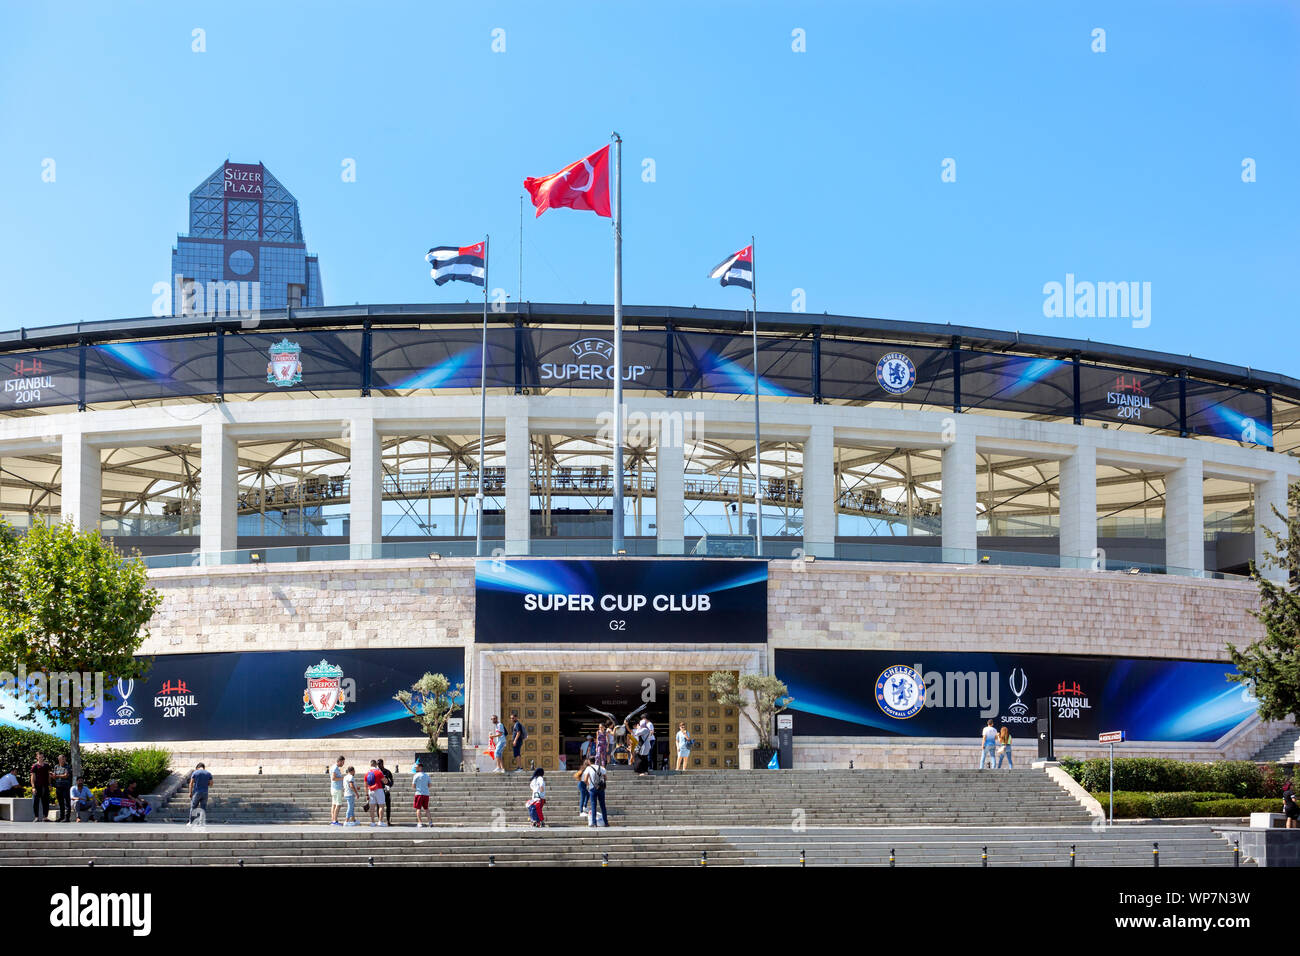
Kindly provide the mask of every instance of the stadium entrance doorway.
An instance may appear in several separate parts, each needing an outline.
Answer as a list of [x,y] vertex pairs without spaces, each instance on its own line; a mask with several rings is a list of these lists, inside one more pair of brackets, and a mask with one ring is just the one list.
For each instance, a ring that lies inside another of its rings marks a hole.
[[[690,759],[690,769],[726,769],[739,767],[739,714],[735,708],[718,704],[708,690],[709,671],[502,671],[501,676],[502,720],[510,732],[509,714],[516,712],[528,732],[520,753],[523,768],[541,767],[549,771],[577,767],[581,743],[609,713],[619,724],[629,713],[641,707],[655,725],[657,748],[655,767],[676,767],[677,754],[675,738],[679,723],[685,723],[694,741]],[[614,759],[618,765],[626,764],[626,740],[616,740]],[[506,766],[513,766],[511,747],[506,745]]]

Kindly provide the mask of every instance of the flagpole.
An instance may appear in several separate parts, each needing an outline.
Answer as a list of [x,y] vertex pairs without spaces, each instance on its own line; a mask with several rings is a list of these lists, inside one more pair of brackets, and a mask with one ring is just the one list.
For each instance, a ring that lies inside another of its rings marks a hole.
[[613,131],[615,165],[613,188],[613,226],[615,246],[614,299],[614,402],[615,424],[612,516],[613,520],[612,553],[616,555],[625,552],[623,518],[624,470],[622,324],[622,259],[621,208],[621,137]]
[[484,485],[484,459],[486,400],[486,363],[488,300],[489,236],[485,233],[484,246],[484,260],[483,305],[480,380],[481,405],[480,412],[478,485],[476,498],[477,502],[476,533],[476,556],[481,558],[483,553]]
[[762,488],[760,422],[757,329],[756,270],[756,260],[755,239],[751,235],[751,283],[752,321],[752,343],[754,391],[755,464],[756,485],[755,489],[756,541],[757,556],[761,558],[763,554],[762,517]]

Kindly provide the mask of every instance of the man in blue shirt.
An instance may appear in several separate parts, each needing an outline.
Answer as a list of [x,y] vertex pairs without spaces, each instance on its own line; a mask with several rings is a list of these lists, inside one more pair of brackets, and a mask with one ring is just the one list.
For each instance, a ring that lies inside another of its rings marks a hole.
[[84,777],[79,777],[69,794],[71,803],[71,813],[73,821],[77,823],[81,823],[83,812],[90,821],[94,823],[94,800],[92,791],[85,783]]
[[190,818],[186,826],[197,825],[202,826],[206,825],[206,812],[209,789],[212,779],[212,774],[205,769],[205,765],[200,762],[192,773],[190,779],[189,791],[190,797]]
[[415,795],[413,805],[416,812],[417,828],[422,828],[427,820],[431,826],[428,815],[429,789],[430,779],[429,774],[423,770],[421,765],[418,761],[412,768],[412,778]]

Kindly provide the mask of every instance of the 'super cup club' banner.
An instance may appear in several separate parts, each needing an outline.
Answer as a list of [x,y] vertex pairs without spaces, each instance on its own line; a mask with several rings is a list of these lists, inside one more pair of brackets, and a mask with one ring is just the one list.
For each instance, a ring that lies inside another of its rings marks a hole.
[[464,682],[464,656],[462,648],[426,648],[418,649],[216,653],[155,656],[146,679],[117,681],[110,688],[115,698],[94,722],[82,721],[81,738],[84,742],[101,743],[243,739],[297,739],[419,736],[419,730],[400,703],[391,698],[400,690],[407,690],[427,672],[443,673],[453,685]]
[[1036,700],[1051,697],[1054,735],[1061,739],[1095,740],[1099,732],[1124,729],[1131,740],[1194,742],[1213,742],[1255,713],[1257,704],[1247,685],[1226,681],[1233,665],[1221,662],[997,653],[776,649],[775,671],[794,699],[795,733],[802,736],[977,737],[989,718],[1026,743],[1036,738]]
[[547,560],[492,560],[476,562],[476,643],[627,643],[646,642],[765,643],[767,634],[767,563],[741,560]]

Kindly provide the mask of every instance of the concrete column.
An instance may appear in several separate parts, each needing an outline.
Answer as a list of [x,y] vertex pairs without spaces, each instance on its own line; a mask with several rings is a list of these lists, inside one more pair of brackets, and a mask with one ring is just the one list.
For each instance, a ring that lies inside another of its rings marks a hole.
[[1171,568],[1200,572],[1204,570],[1204,526],[1203,465],[1200,459],[1188,459],[1185,465],[1166,474],[1165,534],[1166,540],[1166,564]]
[[661,421],[656,446],[656,499],[655,503],[657,550],[660,555],[675,555],[684,553],[684,434],[678,415],[664,415]]
[[806,555],[834,557],[837,526],[837,492],[834,469],[834,432],[832,426],[825,424],[813,425],[803,447],[802,499],[803,511],[803,546]]
[[214,565],[222,563],[221,553],[237,549],[237,442],[222,422],[203,424],[201,432],[200,494],[200,552],[203,565]]
[[[1284,537],[1287,531],[1285,519],[1288,515],[1288,477],[1285,473],[1274,472],[1269,480],[1255,484],[1254,560],[1260,574],[1269,580],[1284,585],[1287,581],[1287,570],[1271,564],[1266,559],[1266,552],[1277,553],[1276,544],[1261,530],[1261,525]],[[1274,507],[1282,516],[1282,520],[1273,512]]]
[[504,541],[506,554],[529,554],[530,526],[530,438],[528,405],[524,402],[508,402],[505,420],[505,524]]
[[[1083,559],[1090,562],[1097,545],[1097,505],[1096,452],[1093,446],[1078,446],[1072,456],[1061,461],[1059,480],[1059,548],[1062,559]],[[1063,561],[1064,566],[1086,567],[1091,566],[1079,560]]]
[[355,418],[350,421],[350,556],[354,561],[380,557],[382,536],[382,446],[373,418]]
[[976,472],[976,443],[970,426],[960,422],[955,439],[942,448],[941,478],[942,484],[941,521],[942,544],[945,561],[975,561],[977,545]]
[[79,431],[64,433],[62,437],[61,492],[61,520],[71,521],[78,530],[99,529],[102,503],[102,474],[100,450],[90,445]]

